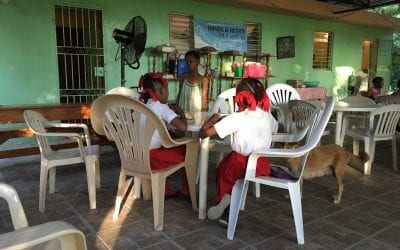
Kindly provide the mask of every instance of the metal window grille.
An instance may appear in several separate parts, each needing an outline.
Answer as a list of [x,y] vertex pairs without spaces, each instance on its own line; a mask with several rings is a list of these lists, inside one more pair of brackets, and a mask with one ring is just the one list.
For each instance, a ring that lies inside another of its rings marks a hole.
[[59,80],[60,103],[75,103],[92,102],[99,96],[103,95],[105,91],[104,72],[103,40],[102,23],[102,11],[100,10],[56,5],[55,10],[56,33]]
[[246,56],[248,61],[254,61],[258,60],[257,55],[261,53],[261,23],[247,22],[245,23],[247,30],[247,52]]
[[314,42],[313,57],[313,68],[320,69],[326,69],[330,70],[332,67],[332,59],[333,37],[333,33],[331,32],[315,32],[313,42]]
[[194,49],[193,26],[193,19],[192,15],[177,13],[170,13],[170,27],[169,32],[170,40],[170,44],[175,46],[179,53],[185,53],[189,50]]

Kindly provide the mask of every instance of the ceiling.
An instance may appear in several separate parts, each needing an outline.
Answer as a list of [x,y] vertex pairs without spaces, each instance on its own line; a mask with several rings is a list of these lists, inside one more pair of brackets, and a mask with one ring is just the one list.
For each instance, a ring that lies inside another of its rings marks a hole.
[[286,15],[301,16],[315,19],[339,22],[376,27],[387,29],[396,32],[400,32],[400,19],[381,15],[367,11],[369,9],[376,7],[381,7],[396,4],[400,4],[400,0],[195,0],[202,2],[239,8],[250,9],[265,12],[273,12]]
[[316,1],[332,4],[344,6],[349,8],[343,10],[334,12],[334,14],[338,14],[343,13],[354,11],[372,9],[378,7],[382,7],[396,4],[400,4],[400,0],[318,0]]

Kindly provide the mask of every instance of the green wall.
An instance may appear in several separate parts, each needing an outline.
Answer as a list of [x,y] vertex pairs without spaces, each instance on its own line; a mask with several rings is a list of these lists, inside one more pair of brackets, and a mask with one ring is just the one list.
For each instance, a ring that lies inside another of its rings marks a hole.
[[[277,60],[274,56],[270,61],[270,67],[275,78],[270,78],[270,84],[284,82],[288,79],[319,80],[322,86],[328,87],[328,93],[336,95],[338,90],[345,89],[347,78],[352,71],[357,71],[361,66],[362,40],[378,38],[393,33],[381,29],[289,16],[275,14],[207,4],[189,0],[177,0],[163,1],[149,0],[145,1],[133,0],[116,0],[112,1],[102,0],[63,1],[43,0],[12,0],[7,4],[0,3],[0,105],[44,103],[57,103],[59,99],[58,92],[58,77],[55,41],[54,4],[63,4],[81,7],[99,8],[103,11],[105,70],[106,90],[120,85],[120,61],[114,61],[115,54],[118,47],[111,35],[114,28],[123,29],[127,23],[133,16],[140,15],[146,20],[148,33],[147,48],[169,42],[169,12],[179,12],[193,14],[194,18],[198,18],[233,23],[242,23],[246,21],[262,22],[262,51],[276,54],[276,38],[282,36],[295,36],[295,58]],[[330,31],[334,32],[333,67],[332,71],[312,69],[312,63],[313,35],[314,31]],[[151,70],[152,61],[149,48],[140,60],[142,67],[138,70],[132,70],[126,67],[126,74],[127,86],[135,86],[140,75]],[[175,96],[176,82],[171,82],[171,96]],[[217,67],[215,61],[213,67]]]

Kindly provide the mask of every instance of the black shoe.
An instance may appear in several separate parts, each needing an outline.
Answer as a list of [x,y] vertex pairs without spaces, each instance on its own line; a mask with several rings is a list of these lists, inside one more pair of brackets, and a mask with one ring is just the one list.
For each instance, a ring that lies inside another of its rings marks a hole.
[[219,222],[219,223],[222,227],[226,228],[228,227],[229,217],[229,206],[226,210],[225,208],[223,215],[220,217]]

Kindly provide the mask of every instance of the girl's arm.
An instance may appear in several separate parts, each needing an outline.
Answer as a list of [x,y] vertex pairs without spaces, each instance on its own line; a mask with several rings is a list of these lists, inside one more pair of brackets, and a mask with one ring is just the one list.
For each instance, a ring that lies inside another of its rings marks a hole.
[[209,81],[208,77],[204,76],[203,78],[202,76],[202,111],[208,111],[208,87]]
[[214,114],[204,123],[199,133],[200,138],[204,138],[212,136],[217,135],[217,133],[213,125],[221,119],[220,115],[216,114]]
[[173,109],[178,115],[178,116],[174,118],[171,122],[171,126],[172,125],[178,129],[183,132],[186,132],[187,130],[187,120],[185,114],[181,108],[177,106],[176,105]]

